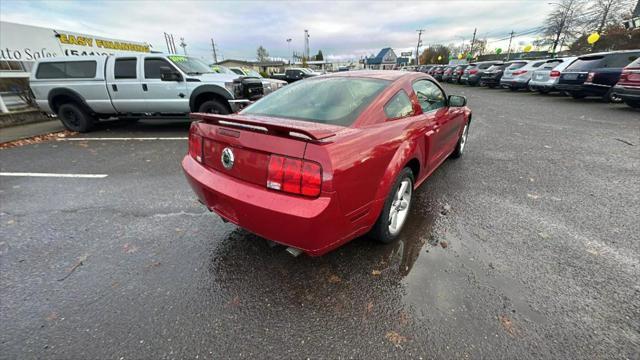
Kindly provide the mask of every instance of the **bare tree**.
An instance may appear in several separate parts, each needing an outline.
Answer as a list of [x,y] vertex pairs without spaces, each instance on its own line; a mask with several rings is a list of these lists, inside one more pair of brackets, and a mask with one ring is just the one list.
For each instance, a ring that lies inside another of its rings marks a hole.
[[619,24],[625,16],[631,13],[635,4],[633,0],[592,0],[587,10],[585,18],[587,26],[586,31],[595,31],[600,34],[602,33],[606,26],[610,25]]
[[269,54],[267,50],[261,45],[257,48],[257,60],[261,62],[264,62],[268,60],[269,56]]
[[547,17],[545,21],[543,32],[544,36],[553,40],[552,45],[552,51],[555,55],[556,49],[561,49],[564,43],[572,40],[578,36],[580,32],[579,28],[582,24],[582,18],[584,6],[584,2],[573,0],[561,0],[560,2],[552,3],[554,7]]

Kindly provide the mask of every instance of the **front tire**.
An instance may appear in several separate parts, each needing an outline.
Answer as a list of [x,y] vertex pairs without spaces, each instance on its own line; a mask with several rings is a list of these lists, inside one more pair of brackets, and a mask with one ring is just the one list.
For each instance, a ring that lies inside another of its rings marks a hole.
[[458,158],[462,156],[464,152],[467,140],[468,135],[469,123],[466,123],[464,127],[461,135],[456,145],[456,147],[454,151],[451,155],[451,157],[456,158]]
[[414,178],[413,173],[410,168],[404,168],[397,177],[386,200],[380,215],[371,231],[371,235],[378,241],[384,243],[390,243],[398,237],[407,220],[410,209],[413,191]]
[[625,104],[633,108],[640,108],[640,100],[635,101],[633,100],[624,100]]
[[202,103],[198,108],[198,112],[203,113],[210,113],[217,114],[226,115],[230,113],[230,109],[224,104],[217,100],[209,100]]
[[58,109],[58,116],[65,128],[71,131],[84,133],[92,130],[95,125],[95,119],[93,118],[79,106],[74,103],[64,103]]

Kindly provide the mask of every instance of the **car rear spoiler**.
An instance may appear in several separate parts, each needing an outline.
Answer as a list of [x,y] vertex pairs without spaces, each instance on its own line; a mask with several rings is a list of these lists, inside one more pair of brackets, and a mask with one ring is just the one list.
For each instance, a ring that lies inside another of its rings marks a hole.
[[260,131],[264,131],[271,134],[281,136],[291,136],[303,139],[306,138],[315,142],[326,142],[326,139],[334,136],[342,127],[334,125],[322,124],[285,119],[275,119],[262,117],[258,118],[253,117],[249,118],[237,115],[224,115],[204,113],[191,113],[189,117],[193,120],[199,120],[211,124],[235,127]]

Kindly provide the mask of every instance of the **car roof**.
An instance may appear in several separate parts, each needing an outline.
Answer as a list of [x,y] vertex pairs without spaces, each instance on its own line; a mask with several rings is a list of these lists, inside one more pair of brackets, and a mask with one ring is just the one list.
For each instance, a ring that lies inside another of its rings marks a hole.
[[640,53],[640,50],[636,49],[632,50],[625,50],[613,51],[596,53],[584,54],[577,57],[579,58],[592,57],[597,56],[601,56],[617,54],[632,53]]
[[338,73],[333,73],[320,76],[324,78],[329,77],[352,77],[369,78],[387,80],[394,81],[404,76],[407,76],[413,74],[422,74],[418,72],[410,72],[395,70],[357,70],[355,71],[346,72]]

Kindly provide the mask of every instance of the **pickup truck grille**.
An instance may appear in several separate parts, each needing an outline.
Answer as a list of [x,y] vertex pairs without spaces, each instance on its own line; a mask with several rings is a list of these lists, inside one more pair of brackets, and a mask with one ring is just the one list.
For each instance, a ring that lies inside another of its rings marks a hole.
[[256,100],[260,98],[264,95],[264,91],[262,81],[258,78],[243,78],[241,82],[242,84],[242,97],[249,100]]

